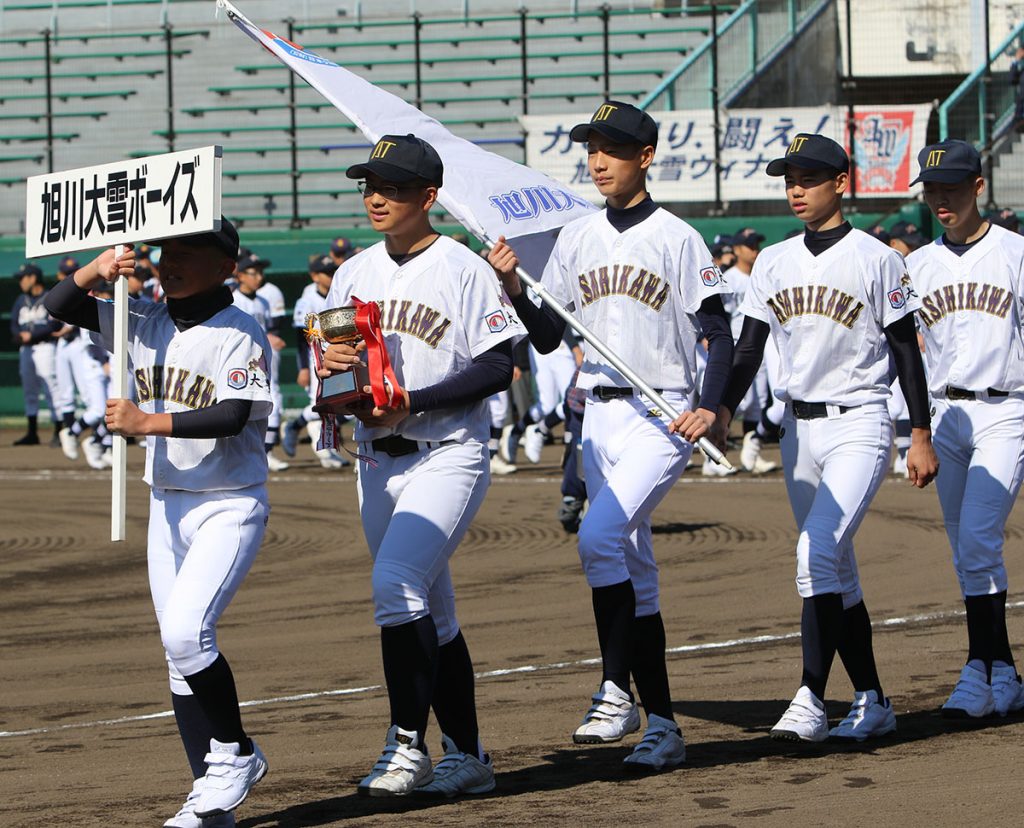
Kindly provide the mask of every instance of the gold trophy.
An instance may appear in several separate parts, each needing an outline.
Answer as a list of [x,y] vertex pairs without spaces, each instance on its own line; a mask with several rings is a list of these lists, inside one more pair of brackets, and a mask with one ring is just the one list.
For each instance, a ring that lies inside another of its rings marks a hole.
[[[373,404],[373,394],[364,392],[362,388],[370,386],[371,380],[368,366],[363,361],[353,365],[350,370],[336,373],[328,377],[319,379],[315,411],[321,414],[346,414],[351,409]],[[321,369],[325,347],[330,344],[347,344],[354,347],[363,340],[356,324],[357,307],[346,306],[307,314],[305,334],[312,348],[313,360],[317,370]]]

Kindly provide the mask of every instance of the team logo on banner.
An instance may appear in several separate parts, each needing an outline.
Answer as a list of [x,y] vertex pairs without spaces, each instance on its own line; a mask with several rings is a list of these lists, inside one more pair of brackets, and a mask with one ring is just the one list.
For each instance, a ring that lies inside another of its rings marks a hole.
[[903,307],[906,303],[906,298],[902,288],[892,290],[888,294],[888,301],[892,308],[897,310]]
[[229,370],[227,381],[228,386],[236,390],[240,390],[244,388],[248,385],[249,375],[245,369],[237,368]]
[[506,329],[508,322],[504,314],[500,309],[487,315],[484,319],[490,333],[498,333]]
[[297,44],[294,44],[282,38],[274,36],[273,34],[264,30],[264,34],[272,37],[275,44],[291,56],[314,64],[326,66],[338,66],[333,62],[306,50]]

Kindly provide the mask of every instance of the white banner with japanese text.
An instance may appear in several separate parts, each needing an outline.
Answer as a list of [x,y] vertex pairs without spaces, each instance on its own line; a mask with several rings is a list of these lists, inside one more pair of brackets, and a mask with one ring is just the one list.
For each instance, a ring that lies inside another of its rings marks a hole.
[[53,255],[93,248],[206,232],[219,228],[221,217],[221,146],[212,145],[204,147],[31,177],[27,179],[26,218],[26,257]]
[[[767,109],[732,109],[721,113],[721,197],[724,202],[783,199],[783,180],[766,176],[765,167],[770,160],[783,156],[794,135],[801,132],[826,134],[849,149],[846,107],[831,106]],[[916,151],[924,145],[930,104],[897,106],[859,107],[855,110],[856,125],[857,197],[909,197],[909,183],[916,175]],[[707,202],[715,200],[715,147],[712,109],[702,110],[651,112],[660,127],[657,154],[648,174],[648,187],[653,197],[660,202]],[[526,132],[526,164],[568,185],[578,194],[593,201],[600,198],[589,177],[585,148],[568,140],[572,126],[590,121],[591,113],[522,116],[520,120]]]

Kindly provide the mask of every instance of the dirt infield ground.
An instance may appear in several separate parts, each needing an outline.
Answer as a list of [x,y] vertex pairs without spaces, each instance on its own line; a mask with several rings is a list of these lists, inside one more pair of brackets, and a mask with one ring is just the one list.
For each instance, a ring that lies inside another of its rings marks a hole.
[[[239,826],[362,826],[414,821],[424,825],[944,825],[1013,823],[1023,801],[1024,719],[992,720],[970,729],[952,727],[936,714],[962,664],[966,635],[935,492],[912,490],[902,479],[886,481],[858,537],[857,546],[883,682],[899,713],[899,734],[865,748],[779,745],[766,735],[795,690],[799,676],[798,601],[793,583],[794,530],[780,475],[709,482],[690,470],[655,514],[673,692],[688,745],[688,762],[675,772],[643,778],[626,774],[620,761],[631,745],[577,748],[568,739],[599,679],[590,602],[571,537],[553,520],[559,494],[555,448],[547,448],[543,464],[496,481],[454,564],[460,616],[476,663],[482,736],[499,772],[496,794],[470,802],[390,804],[356,798],[354,786],[379,753],[387,723],[387,705],[369,599],[369,560],[358,524],[353,475],[323,471],[307,458],[269,484],[273,511],[262,555],[221,625],[220,643],[235,670],[248,727],[268,754],[271,771],[238,812]],[[169,708],[165,669],[148,595],[144,550],[147,492],[139,477],[143,452],[131,449],[128,542],[108,543],[109,473],[96,473],[46,447],[13,449],[11,433],[0,433],[0,647],[0,826],[158,826],[177,809],[190,783]],[[1017,510],[1008,529],[1007,557],[1013,586],[1024,582],[1024,510]],[[828,694],[831,719],[844,715],[852,690],[837,660]],[[1010,640],[1024,641],[1024,602],[1011,590]],[[429,746],[439,753],[439,733],[432,725]]]

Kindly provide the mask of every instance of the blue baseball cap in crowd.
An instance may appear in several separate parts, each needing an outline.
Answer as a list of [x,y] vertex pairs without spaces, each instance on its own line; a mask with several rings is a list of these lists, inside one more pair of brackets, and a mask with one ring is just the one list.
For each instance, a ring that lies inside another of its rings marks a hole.
[[911,185],[928,181],[952,184],[959,183],[970,177],[981,176],[981,158],[976,148],[967,142],[954,139],[950,139],[939,143],[927,146],[918,153],[920,172],[917,178],[912,181]]
[[332,242],[330,249],[333,255],[346,257],[350,256],[354,253],[355,248],[351,241],[347,238],[339,237]]
[[66,276],[74,274],[80,267],[79,261],[72,257],[67,257],[62,260],[58,266],[58,272]]
[[13,275],[16,280],[26,276],[34,276],[38,278],[42,278],[43,274],[41,269],[33,263],[25,263],[20,265]]
[[338,269],[337,263],[328,255],[315,256],[310,262],[309,267],[309,273],[320,273],[333,276]]
[[888,246],[891,239],[891,234],[880,224],[878,224],[868,229],[867,233]]
[[442,186],[443,174],[443,164],[437,152],[428,142],[411,134],[402,136],[396,135],[385,135],[374,145],[369,158],[366,162],[349,167],[346,172],[346,176],[351,179],[362,179],[371,173],[385,181],[399,184],[422,180],[438,187]]
[[741,229],[731,237],[732,244],[753,247],[757,246],[764,241],[766,237],[752,228],[747,227]]
[[1016,212],[1009,208],[1003,208],[1003,209],[990,212],[985,214],[984,218],[988,221],[1012,232],[1018,232],[1020,225],[1020,220]]
[[271,263],[270,261],[262,258],[251,252],[247,255],[242,257],[237,260],[237,270],[240,272],[249,269],[256,269],[262,271],[269,267]]
[[833,170],[837,172],[847,172],[849,168],[849,158],[842,146],[835,141],[820,134],[799,133],[791,142],[784,157],[772,160],[767,166],[766,171],[769,176],[784,176],[787,164],[801,169],[820,170]]
[[574,126],[570,132],[570,140],[578,143],[587,142],[590,131],[595,131],[617,143],[626,144],[636,143],[645,146],[657,147],[658,127],[653,118],[646,112],[630,104],[614,100],[608,100],[600,105],[589,122]]

